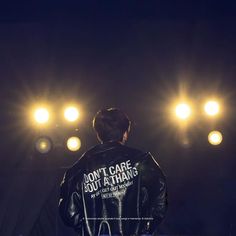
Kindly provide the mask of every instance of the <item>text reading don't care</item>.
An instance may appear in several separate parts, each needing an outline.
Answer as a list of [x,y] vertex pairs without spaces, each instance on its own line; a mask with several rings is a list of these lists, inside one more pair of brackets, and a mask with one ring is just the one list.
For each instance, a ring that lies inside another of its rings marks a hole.
[[84,174],[84,186],[85,192],[89,192],[91,193],[98,190],[98,189],[106,187],[109,187],[121,184],[131,180],[136,176],[138,175],[138,171],[136,167],[131,165],[131,164],[130,160],[127,160],[127,161],[119,163],[115,165],[112,165],[108,167],[103,167],[93,171],[87,174]]

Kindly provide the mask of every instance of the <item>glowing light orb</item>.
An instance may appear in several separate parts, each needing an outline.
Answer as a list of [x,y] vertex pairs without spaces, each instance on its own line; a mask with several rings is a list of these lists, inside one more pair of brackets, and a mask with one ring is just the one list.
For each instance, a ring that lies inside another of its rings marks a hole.
[[81,142],[79,138],[75,136],[71,137],[67,140],[67,147],[69,150],[74,152],[79,150],[81,146]]
[[67,107],[64,112],[64,116],[67,121],[72,122],[76,121],[79,117],[80,113],[79,115],[79,110],[75,107],[70,106],[72,107]]
[[205,104],[204,109],[207,115],[212,116],[214,116],[218,114],[220,109],[218,102],[214,101],[209,101]]
[[223,138],[223,137],[221,133],[222,132],[217,131],[213,131],[209,133],[208,138],[209,143],[213,145],[218,145],[222,142]]
[[176,107],[175,111],[176,115],[179,119],[186,120],[191,114],[191,109],[189,105],[184,103],[180,103],[182,104],[178,104]]
[[47,123],[49,119],[49,113],[47,109],[45,108],[39,108],[35,110],[34,114],[34,118],[37,123],[42,124]]
[[44,154],[48,153],[52,148],[52,143],[50,139],[46,137],[41,137],[43,138],[40,138],[36,141],[35,146],[36,149],[39,153]]

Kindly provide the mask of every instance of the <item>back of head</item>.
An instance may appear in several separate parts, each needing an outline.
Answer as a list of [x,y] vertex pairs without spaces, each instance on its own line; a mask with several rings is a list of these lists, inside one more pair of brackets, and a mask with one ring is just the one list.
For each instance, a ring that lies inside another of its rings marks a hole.
[[113,141],[122,141],[124,133],[127,131],[129,132],[130,126],[130,121],[127,115],[120,110],[116,108],[110,108],[108,109],[103,109],[98,112],[95,116],[93,120],[93,126],[96,132],[98,137],[102,142]]

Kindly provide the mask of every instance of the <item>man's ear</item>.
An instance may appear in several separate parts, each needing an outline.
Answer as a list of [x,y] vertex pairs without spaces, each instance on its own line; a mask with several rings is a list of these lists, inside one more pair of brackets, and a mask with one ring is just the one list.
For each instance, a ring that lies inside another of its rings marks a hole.
[[123,133],[123,142],[126,142],[128,138],[128,131],[125,131],[124,135]]
[[102,142],[102,140],[100,138],[98,134],[96,134],[97,138],[98,139],[101,144]]

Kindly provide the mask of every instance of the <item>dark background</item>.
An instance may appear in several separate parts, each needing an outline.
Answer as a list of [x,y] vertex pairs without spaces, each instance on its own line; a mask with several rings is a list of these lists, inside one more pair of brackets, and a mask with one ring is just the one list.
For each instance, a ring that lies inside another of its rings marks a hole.
[[[1,116],[0,215],[0,235],[49,235],[73,235],[72,231],[64,226],[57,214],[58,190],[64,172],[85,150],[98,143],[92,129],[92,118],[99,109],[106,107],[119,107],[128,114],[133,123],[128,145],[152,152],[167,176],[169,199],[169,209],[165,220],[159,228],[160,234],[171,235],[236,235],[235,208],[236,195],[235,188],[235,116],[236,32],[235,5],[234,1],[133,1],[126,2],[112,1],[99,1],[73,2],[55,1],[47,3],[33,1],[2,4],[0,10],[0,92]],[[77,126],[82,145],[80,152],[72,155],[61,145],[56,146],[52,152],[42,157],[33,150],[35,138],[42,134],[46,134],[63,143],[66,136],[73,133],[76,127],[63,124],[60,119],[62,106],[71,99],[82,106],[82,117]],[[178,124],[169,118],[168,106],[182,94],[184,94],[193,102],[195,109],[194,118],[183,135]],[[54,108],[55,119],[52,125],[44,130],[38,130],[29,125],[28,112],[31,105],[39,101],[45,101]],[[202,101],[212,96],[218,97],[222,103],[223,113],[218,119],[209,120],[201,112]],[[219,129],[224,135],[224,142],[216,148],[207,143],[207,133],[213,129]],[[188,140],[189,145],[183,145],[183,137]]]

